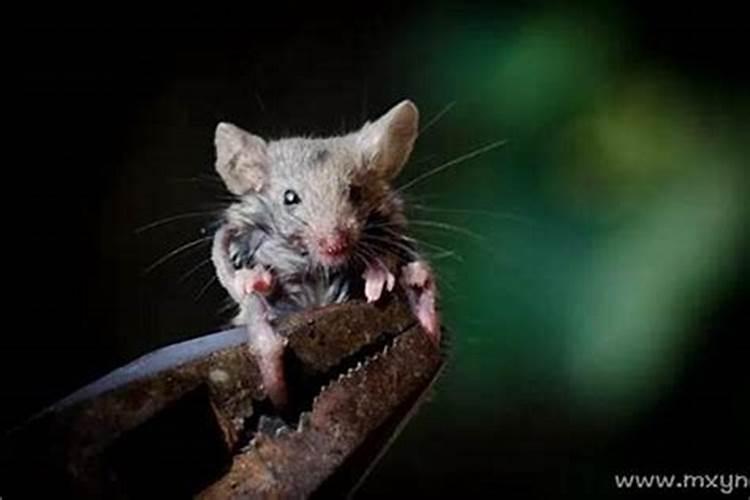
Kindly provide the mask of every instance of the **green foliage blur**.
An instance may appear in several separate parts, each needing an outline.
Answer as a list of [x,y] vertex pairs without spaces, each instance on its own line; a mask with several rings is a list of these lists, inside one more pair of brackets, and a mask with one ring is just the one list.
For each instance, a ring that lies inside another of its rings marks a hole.
[[[431,440],[482,432],[490,442],[496,429],[535,417],[533,409],[554,407],[554,419],[566,418],[580,426],[603,427],[612,435],[633,425],[671,391],[703,340],[697,327],[742,266],[744,229],[748,227],[746,168],[748,96],[719,82],[705,81],[650,59],[633,46],[630,20],[615,9],[595,12],[538,8],[494,9],[432,10],[421,24],[393,38],[399,57],[394,66],[409,83],[410,95],[418,96],[425,127],[404,182],[496,140],[507,139],[507,144],[461,162],[409,186],[414,231],[427,242],[441,278],[444,320],[450,334],[451,361],[431,403],[395,448],[418,447]],[[396,453],[391,465],[418,467]]]

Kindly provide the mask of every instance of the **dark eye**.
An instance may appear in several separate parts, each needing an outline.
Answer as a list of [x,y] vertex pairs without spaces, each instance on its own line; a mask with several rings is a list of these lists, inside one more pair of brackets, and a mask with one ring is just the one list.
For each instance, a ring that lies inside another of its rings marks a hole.
[[301,200],[298,194],[293,190],[289,189],[284,192],[284,204],[287,205],[297,204],[301,202]]
[[362,187],[360,186],[355,185],[351,185],[349,189],[349,197],[351,202],[354,203],[359,203],[362,199]]

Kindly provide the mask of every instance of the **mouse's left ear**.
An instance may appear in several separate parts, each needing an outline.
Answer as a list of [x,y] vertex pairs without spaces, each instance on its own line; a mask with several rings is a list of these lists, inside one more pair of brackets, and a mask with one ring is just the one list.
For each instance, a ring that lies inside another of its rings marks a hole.
[[365,124],[357,134],[357,143],[365,158],[366,168],[385,179],[392,179],[397,175],[409,158],[418,134],[419,112],[413,101],[405,100],[395,106],[375,122]]

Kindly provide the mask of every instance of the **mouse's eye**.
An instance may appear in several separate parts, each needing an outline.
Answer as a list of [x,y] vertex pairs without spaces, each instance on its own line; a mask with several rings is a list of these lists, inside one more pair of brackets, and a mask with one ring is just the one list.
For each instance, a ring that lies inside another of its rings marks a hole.
[[299,195],[293,190],[289,189],[284,192],[284,205],[290,205],[297,204],[301,202]]
[[355,185],[350,185],[349,190],[349,198],[351,202],[357,204],[362,200],[362,187]]

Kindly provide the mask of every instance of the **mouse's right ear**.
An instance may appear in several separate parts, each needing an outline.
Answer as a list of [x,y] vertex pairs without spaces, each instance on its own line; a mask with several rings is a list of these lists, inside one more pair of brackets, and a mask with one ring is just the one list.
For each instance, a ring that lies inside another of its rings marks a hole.
[[418,132],[419,113],[415,104],[409,100],[404,100],[392,108],[384,115],[374,122],[365,124],[357,134],[357,142],[367,164],[369,170],[388,180],[396,177],[408,159],[412,151]]
[[263,139],[247,132],[234,125],[227,123],[218,123],[215,134],[216,160],[215,167],[230,192],[236,195],[242,195],[250,191],[260,191],[265,184],[267,173],[266,143]]

